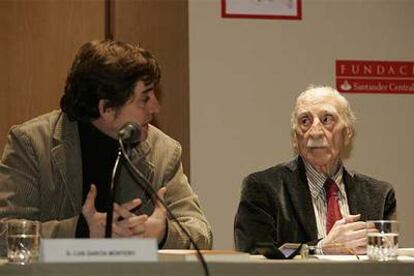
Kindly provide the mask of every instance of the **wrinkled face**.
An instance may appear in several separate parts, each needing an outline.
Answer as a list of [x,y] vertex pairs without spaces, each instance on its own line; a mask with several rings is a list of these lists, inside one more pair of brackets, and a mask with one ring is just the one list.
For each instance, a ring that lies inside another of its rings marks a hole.
[[146,86],[143,81],[139,81],[134,89],[134,93],[131,98],[121,107],[117,109],[108,108],[104,111],[107,131],[110,136],[116,138],[121,127],[125,125],[128,122],[134,122],[138,124],[142,127],[141,137],[141,141],[144,141],[148,135],[148,124],[153,119],[153,115],[160,111],[160,105],[154,93],[154,86],[153,84]]
[[346,147],[350,142],[352,135],[352,129],[346,125],[342,117],[343,108],[338,100],[333,97],[319,95],[309,100],[303,100],[297,104],[296,115],[296,126],[294,130],[294,146],[304,160],[311,164],[314,168],[323,173],[328,174],[334,173],[341,155]]

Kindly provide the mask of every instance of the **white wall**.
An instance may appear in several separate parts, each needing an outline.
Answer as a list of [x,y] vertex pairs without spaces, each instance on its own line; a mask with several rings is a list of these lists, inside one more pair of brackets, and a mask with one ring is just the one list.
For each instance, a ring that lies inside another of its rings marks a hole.
[[[290,141],[290,115],[296,95],[310,84],[335,85],[335,59],[414,61],[414,1],[410,0],[303,0],[303,19],[299,21],[246,19],[221,19],[220,0],[189,0],[190,51],[190,124],[191,172],[192,184],[199,195],[205,212],[213,227],[215,238],[215,248],[233,248],[233,221],[239,198],[242,179],[251,172],[267,168],[292,157]],[[403,246],[414,246],[414,222],[412,213],[414,186],[411,167],[414,154],[414,131],[411,119],[413,115],[414,95],[400,95],[346,94],[358,116],[357,132],[351,157],[347,163],[353,168],[363,173],[391,182],[396,188]]]

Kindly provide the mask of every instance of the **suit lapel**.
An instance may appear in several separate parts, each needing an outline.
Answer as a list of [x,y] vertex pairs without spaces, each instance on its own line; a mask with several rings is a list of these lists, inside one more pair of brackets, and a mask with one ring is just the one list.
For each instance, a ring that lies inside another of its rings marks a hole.
[[317,231],[316,221],[315,217],[312,200],[306,176],[304,165],[302,160],[299,156],[297,159],[291,162],[287,165],[292,172],[292,180],[288,183],[287,187],[295,210],[296,216],[310,240],[314,240],[318,238]]
[[58,120],[54,130],[53,136],[55,140],[55,145],[51,151],[52,161],[54,166],[59,172],[63,181],[66,196],[68,196],[74,210],[79,212],[82,201],[82,165],[80,144],[77,123],[69,121],[63,113]]
[[366,211],[361,203],[365,202],[365,200],[361,197],[363,196],[360,189],[360,184],[357,178],[349,173],[348,173],[346,169],[345,168],[343,179],[345,186],[350,214],[354,215],[357,214],[361,214],[361,218],[359,219],[364,222],[367,218],[367,216]]
[[131,160],[138,169],[145,177],[147,181],[151,183],[154,173],[154,166],[147,158],[151,151],[151,149],[147,141],[143,141],[135,150],[134,148],[133,154]]

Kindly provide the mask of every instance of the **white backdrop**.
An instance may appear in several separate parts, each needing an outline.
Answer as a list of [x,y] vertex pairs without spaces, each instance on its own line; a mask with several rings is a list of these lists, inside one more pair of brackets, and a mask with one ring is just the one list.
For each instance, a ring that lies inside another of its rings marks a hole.
[[[233,221],[239,198],[242,179],[251,172],[267,168],[292,157],[290,138],[290,115],[296,95],[310,84],[335,85],[335,60],[339,59],[407,61],[414,61],[414,38],[412,30],[414,23],[414,0],[303,0],[303,20],[222,19],[219,0],[189,0],[190,51],[190,123],[191,173],[192,185],[200,197],[203,208],[213,227],[216,248],[233,248]],[[403,246],[414,246],[414,221],[412,216],[414,185],[411,177],[414,152],[414,130],[410,119],[414,116],[414,95],[346,94],[358,117],[357,132],[351,157],[347,162],[351,167],[363,173],[391,182],[396,188]]]

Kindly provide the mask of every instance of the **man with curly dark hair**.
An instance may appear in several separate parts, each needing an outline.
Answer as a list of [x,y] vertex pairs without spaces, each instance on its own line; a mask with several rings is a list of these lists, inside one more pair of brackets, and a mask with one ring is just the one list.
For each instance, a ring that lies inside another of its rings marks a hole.
[[[153,56],[143,48],[116,41],[93,41],[85,44],[79,49],[68,75],[64,92],[60,102],[61,110],[51,112],[11,128],[0,165],[0,215],[3,219],[14,218],[42,221],[42,237],[84,237],[99,238],[104,236],[105,230],[106,212],[111,209],[110,188],[111,175],[118,151],[117,135],[122,126],[129,121],[141,126],[141,142],[132,151],[132,160],[192,236],[200,248],[209,249],[212,245],[211,228],[200,207],[198,199],[192,190],[182,169],[180,144],[149,123],[160,110],[160,105],[155,94],[156,87],[160,80],[160,68]],[[126,169],[121,167],[112,227],[113,237],[147,237],[156,238],[161,248],[191,248],[190,242],[175,222],[168,217],[164,208],[141,190]]]

